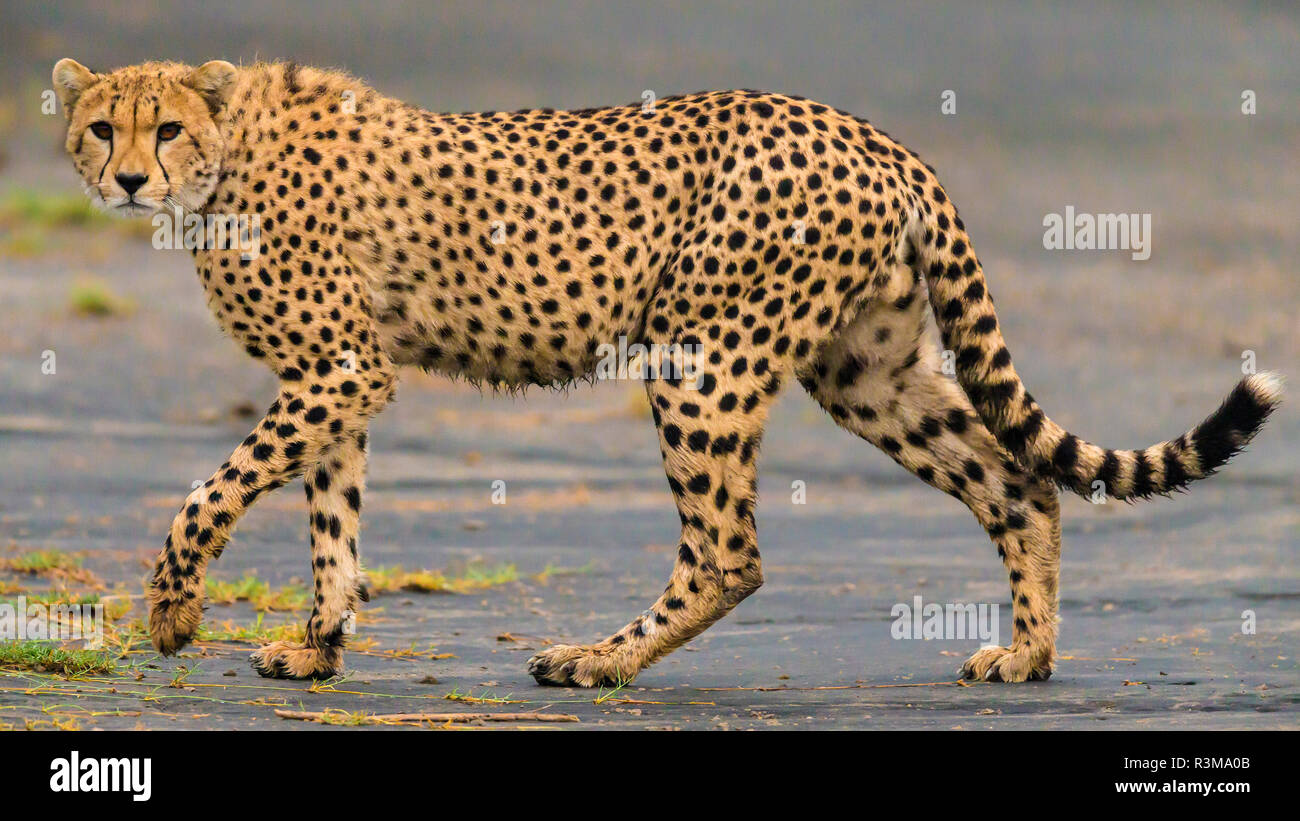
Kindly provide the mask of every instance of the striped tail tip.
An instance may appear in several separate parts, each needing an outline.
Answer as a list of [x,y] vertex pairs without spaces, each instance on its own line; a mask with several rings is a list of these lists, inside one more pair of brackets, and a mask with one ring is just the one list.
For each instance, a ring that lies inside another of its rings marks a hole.
[[1203,476],[1213,473],[1248,444],[1280,402],[1283,394],[1283,381],[1280,375],[1270,372],[1261,372],[1242,379],[1219,408],[1194,429],[1191,438],[1198,455]]

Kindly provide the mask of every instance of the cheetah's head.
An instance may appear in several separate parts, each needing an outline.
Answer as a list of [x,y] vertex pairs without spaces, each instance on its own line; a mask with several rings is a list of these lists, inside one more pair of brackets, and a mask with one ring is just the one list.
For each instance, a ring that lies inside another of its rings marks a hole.
[[236,67],[225,61],[210,61],[196,68],[174,63],[147,63],[98,74],[67,57],[54,65],[53,82],[68,121],[66,146],[93,202],[108,212],[126,216],[144,215],[180,205],[193,212],[202,209],[218,183],[225,146],[220,127],[237,75]]

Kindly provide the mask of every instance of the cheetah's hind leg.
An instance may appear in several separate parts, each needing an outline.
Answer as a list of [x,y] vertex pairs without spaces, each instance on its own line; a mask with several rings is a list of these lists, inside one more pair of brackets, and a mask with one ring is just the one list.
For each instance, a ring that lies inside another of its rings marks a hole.
[[[529,671],[539,683],[567,686],[616,686],[632,680],[641,670],[700,633],[756,590],[763,582],[755,529],[756,465],[766,410],[781,384],[780,375],[770,372],[758,374],[725,358],[703,374],[700,390],[681,380],[648,380],[646,385],[659,434],[664,466],[679,510],[682,528],[674,570],[662,595],[651,606],[617,633],[594,645],[556,645],[530,658]],[[744,408],[738,407],[738,397],[754,397]]]
[[925,300],[918,286],[912,297],[894,301],[884,300],[853,322],[822,354],[815,366],[799,378],[807,389],[841,426],[883,449],[895,461],[932,486],[964,502],[990,536],[1009,574],[1013,609],[1013,638],[1009,647],[986,647],[973,654],[960,671],[964,678],[1010,682],[1045,679],[1051,676],[1056,634],[1060,540],[1059,506],[1056,487],[1023,471],[979,419],[962,388],[941,373],[936,345],[923,334]]

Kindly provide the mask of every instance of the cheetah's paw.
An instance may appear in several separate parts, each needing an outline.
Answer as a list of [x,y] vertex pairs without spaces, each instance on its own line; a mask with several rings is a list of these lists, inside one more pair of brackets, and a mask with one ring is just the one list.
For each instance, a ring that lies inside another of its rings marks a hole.
[[620,670],[616,659],[611,653],[603,653],[590,646],[555,645],[531,657],[528,662],[528,671],[539,684],[546,685],[574,687],[616,687],[630,682],[637,673]]
[[284,641],[276,641],[263,646],[250,655],[250,662],[255,671],[263,677],[289,679],[326,679],[342,673],[342,652],[337,648],[316,648]]
[[1011,648],[996,646],[988,646],[980,649],[967,660],[959,672],[962,678],[968,680],[981,680],[991,682],[1015,682],[1048,680],[1052,673],[1050,656],[1045,659],[1036,654],[1031,655],[1027,648]]
[[155,588],[150,600],[149,631],[153,646],[164,655],[173,655],[191,641],[201,622],[203,609],[201,596],[186,591],[176,592],[160,592]]

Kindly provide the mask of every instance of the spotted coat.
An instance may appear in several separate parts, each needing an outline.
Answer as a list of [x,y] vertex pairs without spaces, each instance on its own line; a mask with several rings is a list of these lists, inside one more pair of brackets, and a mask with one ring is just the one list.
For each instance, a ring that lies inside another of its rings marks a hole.
[[[1014,612],[1012,644],[979,650],[962,668],[966,676],[1008,681],[1047,677],[1053,668],[1060,541],[1058,488],[1125,499],[1168,493],[1215,470],[1252,437],[1279,398],[1277,379],[1263,374],[1244,379],[1219,411],[1178,439],[1139,451],[1104,450],[1067,433],[1045,415],[1016,376],[971,239],[934,172],[913,153],[861,118],[799,97],[753,91],[707,92],[603,109],[437,114],[385,97],[346,74],[284,63],[248,65],[147,63],[99,75],[64,59],[54,77],[69,118],[67,148],[96,202],[127,215],[180,205],[197,213],[256,215],[261,231],[254,256],[229,246],[193,250],[199,280],[221,328],[280,378],[279,394],[260,423],[186,503],[171,527],[153,578],[150,632],[158,650],[173,653],[191,639],[200,622],[206,566],[221,553],[238,518],[262,495],[302,475],[310,504],[315,603],[304,643],[276,642],[255,652],[252,663],[266,676],[323,677],[341,671],[344,619],[366,598],[357,547],[369,420],[392,400],[400,368],[413,366],[496,386],[563,385],[592,376],[603,345],[618,341],[692,347],[698,379],[669,374],[645,381],[666,471],[682,522],[675,566],[662,595],[626,626],[594,645],[554,645],[528,662],[538,682],[587,686],[622,682],[711,625],[764,581],[755,532],[756,464],[768,409],[785,384],[798,380],[839,425],[874,444],[919,478],[965,503],[989,535],[1009,573]],[[931,312],[956,380],[944,373],[940,348],[925,330]]]

